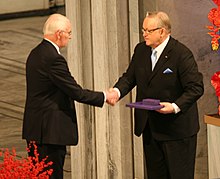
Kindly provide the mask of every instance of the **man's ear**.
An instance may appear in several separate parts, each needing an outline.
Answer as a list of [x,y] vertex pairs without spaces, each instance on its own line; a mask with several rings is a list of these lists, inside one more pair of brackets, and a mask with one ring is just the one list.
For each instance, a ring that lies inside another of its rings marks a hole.
[[63,33],[59,30],[55,32],[55,35],[57,39],[60,39],[61,37],[61,33]]

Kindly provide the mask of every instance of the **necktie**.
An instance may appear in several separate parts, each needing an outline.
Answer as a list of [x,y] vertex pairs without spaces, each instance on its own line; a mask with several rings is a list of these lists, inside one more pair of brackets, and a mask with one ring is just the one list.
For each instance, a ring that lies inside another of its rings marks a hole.
[[152,50],[151,58],[152,66],[152,72],[154,68],[157,61],[157,51],[156,50]]

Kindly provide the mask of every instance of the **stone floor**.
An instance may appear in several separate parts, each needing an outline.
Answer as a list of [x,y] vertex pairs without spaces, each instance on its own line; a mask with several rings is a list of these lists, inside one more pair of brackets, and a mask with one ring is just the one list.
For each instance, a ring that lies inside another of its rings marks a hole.
[[[23,18],[8,20],[4,20],[0,21],[0,148],[10,148],[15,147],[18,157],[26,157],[26,145],[25,141],[21,139],[21,135],[22,123],[26,90],[25,85],[25,64],[27,56],[32,48],[38,44],[42,39],[42,28],[44,23],[47,16],[41,16],[37,17],[33,17]],[[65,172],[64,170],[65,179],[71,178],[70,154],[68,148],[68,153],[66,157],[65,168],[64,166]],[[63,52],[65,56],[65,49]],[[0,162],[3,160],[0,158]]]

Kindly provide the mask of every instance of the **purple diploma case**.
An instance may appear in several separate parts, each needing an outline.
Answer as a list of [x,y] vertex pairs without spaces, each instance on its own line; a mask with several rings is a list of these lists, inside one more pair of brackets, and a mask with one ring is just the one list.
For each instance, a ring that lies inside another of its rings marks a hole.
[[160,100],[156,99],[144,99],[140,102],[138,102],[126,104],[126,107],[141,109],[148,110],[157,110],[163,108],[162,104],[161,106],[160,104]]

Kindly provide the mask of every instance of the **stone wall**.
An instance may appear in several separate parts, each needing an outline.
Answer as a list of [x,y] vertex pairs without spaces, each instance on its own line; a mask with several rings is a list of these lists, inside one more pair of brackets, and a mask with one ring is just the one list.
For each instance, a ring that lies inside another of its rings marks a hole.
[[[207,16],[210,10],[217,6],[210,0],[200,0],[196,1],[188,0],[181,1],[171,0],[151,0],[147,2],[145,1],[142,2],[143,6],[140,7],[142,14],[140,14],[140,19],[144,18],[146,11],[158,10],[167,12],[166,13],[170,16],[172,24],[172,36],[182,42],[192,50],[199,67],[199,69],[202,73],[204,78],[204,82],[205,90],[204,94],[198,102],[199,106],[200,126],[200,131],[198,137],[198,145],[196,158],[196,162],[195,179],[206,179],[208,178],[207,139],[207,131],[206,124],[204,124],[204,114],[217,113],[217,99],[213,88],[210,83],[210,79],[213,74],[220,69],[220,58],[216,51],[212,51],[211,46],[211,37],[207,34],[208,30],[207,31],[206,25],[210,25]],[[142,23],[141,19],[139,23]]]
[[17,1],[11,0],[4,0],[0,1],[0,14],[15,13],[27,11],[39,10],[44,9],[48,9],[49,7],[49,1],[47,0],[21,0]]
[[[130,56],[133,52],[133,47],[141,38],[140,28],[145,15],[147,11],[158,10],[167,12],[171,19],[172,23],[172,36],[182,42],[192,50],[200,70],[204,77],[205,93],[198,102],[199,106],[200,124],[201,128],[198,137],[198,144],[196,162],[195,179],[208,179],[207,148],[207,137],[206,126],[203,121],[204,114],[217,113],[217,101],[214,90],[210,84],[210,79],[214,72],[218,71],[220,67],[219,55],[215,52],[211,50],[211,38],[207,33],[206,25],[210,25],[206,15],[216,5],[210,0],[200,0],[196,1],[188,0],[181,1],[171,0],[142,0],[138,1],[132,0],[127,1],[87,0],[75,0],[66,2],[67,15],[71,20],[73,24],[73,38],[68,48],[68,61],[71,70],[79,83],[84,87],[96,90],[102,90],[106,89],[112,85],[126,68],[129,63]],[[105,105],[103,109],[99,109],[79,104],[77,104],[77,111],[79,125],[80,141],[78,146],[72,148],[72,178],[83,179],[126,179],[131,179],[136,178],[143,179],[143,167],[141,138],[134,137],[133,132],[133,121],[131,111],[125,108],[125,103],[131,101],[134,94],[128,96],[113,108]]]

